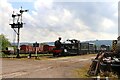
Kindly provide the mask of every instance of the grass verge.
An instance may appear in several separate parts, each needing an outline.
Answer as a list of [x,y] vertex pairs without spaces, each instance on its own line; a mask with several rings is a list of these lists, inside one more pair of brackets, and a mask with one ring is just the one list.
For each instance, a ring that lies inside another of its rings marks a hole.
[[89,68],[90,64],[86,63],[87,64],[84,64],[81,68],[77,69],[74,70],[75,74],[76,77],[79,78],[90,78],[92,77],[88,75],[87,72]]

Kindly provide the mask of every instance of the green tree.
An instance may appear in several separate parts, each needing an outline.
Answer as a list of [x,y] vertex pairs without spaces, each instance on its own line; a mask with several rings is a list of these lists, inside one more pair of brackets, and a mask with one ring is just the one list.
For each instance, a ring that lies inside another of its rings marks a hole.
[[5,50],[6,48],[7,47],[11,45],[11,44],[7,38],[4,36],[6,35],[0,34],[0,50]]

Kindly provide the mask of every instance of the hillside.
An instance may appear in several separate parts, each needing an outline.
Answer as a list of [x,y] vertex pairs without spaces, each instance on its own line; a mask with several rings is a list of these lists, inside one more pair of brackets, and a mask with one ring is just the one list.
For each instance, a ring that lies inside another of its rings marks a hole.
[[[97,46],[104,45],[108,45],[112,46],[112,40],[95,40],[91,41],[83,41],[86,42],[93,43],[97,45]],[[33,43],[26,42],[22,42],[22,43],[19,44],[22,45],[24,44],[25,45],[32,45]],[[54,44],[54,42],[43,42],[46,44],[53,46]],[[17,45],[17,43],[12,43],[12,45]]]
[[88,42],[96,44],[97,46],[104,45],[108,45],[112,46],[112,40],[96,40],[92,41],[86,41],[84,42]]

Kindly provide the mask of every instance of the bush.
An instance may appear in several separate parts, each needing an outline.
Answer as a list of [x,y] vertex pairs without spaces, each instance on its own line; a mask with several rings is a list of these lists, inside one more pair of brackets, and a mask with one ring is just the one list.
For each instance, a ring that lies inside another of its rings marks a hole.
[[8,55],[2,52],[0,52],[0,57],[5,58],[3,57],[8,57]]

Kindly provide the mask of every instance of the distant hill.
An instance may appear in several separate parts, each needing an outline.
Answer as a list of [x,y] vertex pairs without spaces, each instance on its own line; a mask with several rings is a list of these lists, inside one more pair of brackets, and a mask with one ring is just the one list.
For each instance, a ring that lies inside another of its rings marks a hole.
[[54,46],[54,42],[47,42],[46,44],[51,45],[49,46]]
[[[54,42],[44,42],[39,44],[45,44],[53,46],[54,44]],[[20,45],[33,45],[33,43],[25,42],[21,42]],[[16,45],[17,47],[17,43],[11,43],[11,45]]]
[[[91,41],[83,41],[86,42],[93,43],[97,45],[95,46],[106,45],[112,46],[112,40],[95,40]],[[19,44],[21,45],[32,45],[33,43],[26,42],[22,42],[22,43]],[[44,42],[42,43],[47,44],[53,46],[54,44],[54,42]],[[12,43],[12,45],[17,45],[17,43]]]
[[[22,42],[22,43],[19,44],[21,45],[32,45],[33,43],[26,42]],[[16,45],[17,47],[17,43],[11,43],[11,45]]]
[[[97,45],[95,46],[107,45],[112,46],[112,40],[94,40],[92,41],[83,41],[86,42],[93,43]],[[54,45],[54,42],[46,42],[46,44],[50,45]]]
[[86,41],[84,42],[88,42],[96,44],[98,46],[103,45],[107,45],[112,46],[112,40],[96,40],[92,41]]

